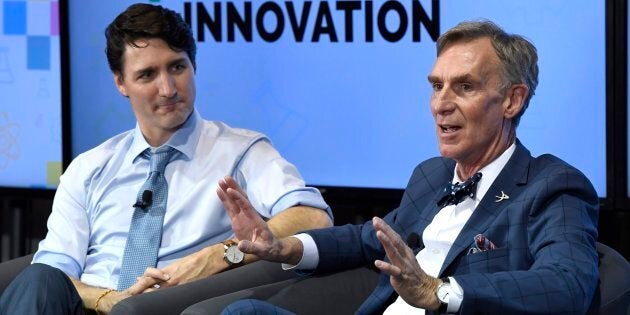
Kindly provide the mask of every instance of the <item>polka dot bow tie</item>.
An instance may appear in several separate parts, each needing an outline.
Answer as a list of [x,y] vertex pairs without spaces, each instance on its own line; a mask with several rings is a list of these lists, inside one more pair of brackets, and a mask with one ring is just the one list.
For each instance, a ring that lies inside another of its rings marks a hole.
[[461,202],[467,197],[474,198],[476,193],[477,184],[481,178],[482,174],[478,172],[472,176],[462,183],[456,183],[454,184],[450,182],[447,184],[442,193],[442,196],[437,203],[438,207],[441,208],[451,205],[456,205]]

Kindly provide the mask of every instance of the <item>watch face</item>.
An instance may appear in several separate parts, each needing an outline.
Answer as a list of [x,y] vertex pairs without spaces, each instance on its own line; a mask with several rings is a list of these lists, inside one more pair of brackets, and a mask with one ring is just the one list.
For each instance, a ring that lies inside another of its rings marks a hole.
[[444,283],[440,285],[437,290],[437,296],[441,303],[448,303],[449,299],[450,289],[450,284],[446,283]]
[[229,246],[226,250],[225,255],[226,259],[230,262],[236,264],[237,264],[243,261],[244,257],[244,253],[239,250],[238,250],[237,246]]

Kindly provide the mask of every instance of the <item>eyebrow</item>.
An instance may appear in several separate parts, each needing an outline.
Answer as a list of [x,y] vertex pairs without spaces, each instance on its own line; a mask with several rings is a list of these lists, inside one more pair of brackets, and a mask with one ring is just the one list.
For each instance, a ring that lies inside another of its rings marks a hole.
[[[452,81],[457,82],[472,81],[476,81],[474,77],[472,75],[468,74],[466,74],[462,75],[456,76],[452,78]],[[441,80],[438,76],[430,75],[427,78],[430,83],[438,82],[442,82],[444,80]]]
[[[135,76],[142,73],[149,71],[153,71],[158,67],[153,66],[149,66],[144,68],[142,68],[131,72]],[[186,59],[185,57],[181,57],[168,62],[168,67],[170,67],[177,64],[184,63],[185,63]]]
[[184,63],[186,62],[186,57],[181,57],[179,58],[178,58],[168,63],[168,65],[169,67],[177,64]]

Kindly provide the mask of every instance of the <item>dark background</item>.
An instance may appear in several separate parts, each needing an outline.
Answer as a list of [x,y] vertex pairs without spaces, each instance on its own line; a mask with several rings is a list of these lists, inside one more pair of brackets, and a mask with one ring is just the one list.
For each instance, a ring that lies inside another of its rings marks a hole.
[[[599,241],[612,247],[630,260],[630,200],[628,196],[628,165],[627,64],[628,60],[627,41],[627,0],[606,0],[606,101],[607,197],[600,200]],[[46,221],[51,209],[54,191],[48,190],[0,189],[0,262],[37,251],[38,242],[47,234]],[[335,214],[335,224],[360,223],[376,215],[383,216],[397,206],[402,194],[402,190],[334,187],[319,187]],[[69,132],[70,118],[68,84],[64,84],[62,94],[64,134],[63,145],[64,166],[68,165],[71,158]],[[68,82],[67,64],[68,56],[67,36],[61,36],[62,69],[66,69],[62,74],[62,82]],[[64,26],[66,10],[64,1],[60,1],[61,33],[67,35],[67,25]]]

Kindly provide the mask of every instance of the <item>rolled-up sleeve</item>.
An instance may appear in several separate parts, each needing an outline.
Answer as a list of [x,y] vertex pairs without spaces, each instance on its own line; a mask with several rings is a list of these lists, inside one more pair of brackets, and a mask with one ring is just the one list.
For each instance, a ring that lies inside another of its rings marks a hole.
[[325,202],[318,189],[311,187],[306,187],[303,179],[296,167],[283,158],[273,147],[266,138],[262,138],[251,145],[239,164],[236,174],[237,180],[245,190],[252,205],[264,216],[269,218],[293,206],[307,206],[320,209],[327,212],[332,220],[332,212],[330,208]]
[[89,225],[84,203],[85,199],[85,191],[84,184],[79,175],[79,167],[75,164],[70,166],[62,177],[54,198],[52,211],[47,223],[48,232],[45,239],[40,242],[38,250],[34,256],[33,263],[43,263],[59,269],[69,275],[78,279],[82,273],[88,246],[89,236]]

